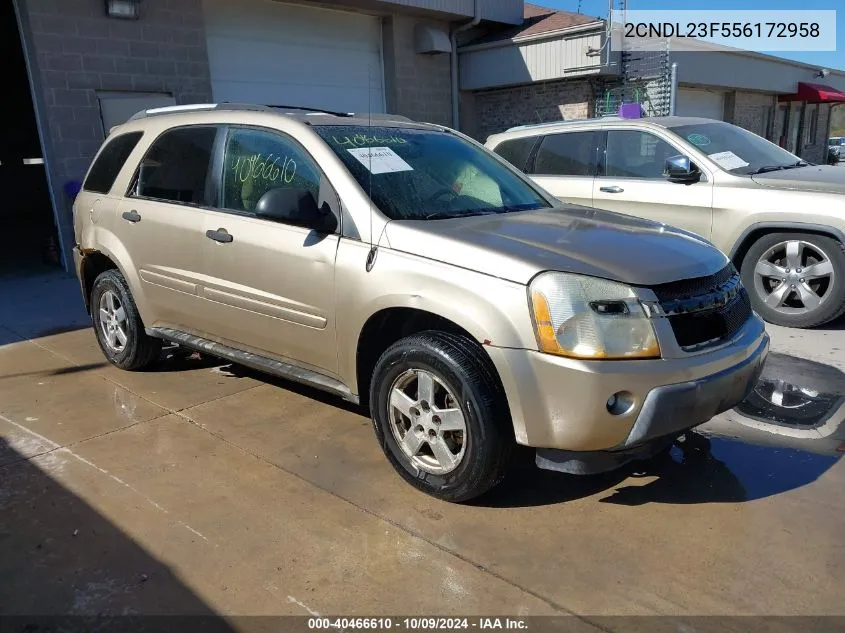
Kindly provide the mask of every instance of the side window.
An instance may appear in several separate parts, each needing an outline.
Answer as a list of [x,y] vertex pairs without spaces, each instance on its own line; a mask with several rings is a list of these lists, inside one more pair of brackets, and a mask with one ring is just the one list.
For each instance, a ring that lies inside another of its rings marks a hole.
[[586,132],[572,132],[550,135],[544,138],[538,150],[534,172],[539,175],[584,176],[591,177],[595,172],[595,158],[598,141],[598,132],[588,131]]
[[209,169],[217,127],[186,127],[169,130],[156,139],[141,162],[137,179],[135,196],[204,206],[210,204],[207,189]]
[[632,130],[608,130],[607,137],[606,169],[605,175],[609,177],[620,177],[662,179],[666,159],[681,153],[667,142],[648,132]]
[[494,152],[522,171],[526,171],[529,157],[536,142],[536,137],[525,137],[516,139],[506,140],[495,147]]
[[108,142],[97,157],[88,174],[83,185],[83,190],[104,194],[110,191],[119,172],[130,154],[135,148],[142,136],[142,132],[132,132],[117,136]]
[[222,200],[222,208],[249,213],[253,213],[260,198],[270,189],[283,188],[306,190],[312,193],[315,201],[319,199],[321,174],[315,163],[295,141],[278,133],[244,128],[231,128],[225,149]]

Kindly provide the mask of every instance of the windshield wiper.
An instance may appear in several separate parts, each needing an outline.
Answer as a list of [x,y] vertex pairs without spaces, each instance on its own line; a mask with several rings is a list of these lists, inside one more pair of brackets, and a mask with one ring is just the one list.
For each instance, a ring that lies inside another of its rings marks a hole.
[[460,217],[452,213],[448,213],[443,211],[438,211],[427,215],[423,218],[426,220],[449,219],[453,218]]
[[786,165],[780,165],[764,166],[757,169],[749,173],[749,175],[761,174],[774,171],[785,170],[809,166],[810,164],[804,161],[798,161],[792,164]]
[[498,213],[503,213],[525,211],[536,210],[544,207],[531,203],[527,204],[515,205],[506,205],[496,211]]
[[495,209],[480,209],[476,210],[470,210],[454,213],[449,213],[442,211],[434,212],[424,217],[425,220],[449,219],[469,217],[501,213],[503,210]]

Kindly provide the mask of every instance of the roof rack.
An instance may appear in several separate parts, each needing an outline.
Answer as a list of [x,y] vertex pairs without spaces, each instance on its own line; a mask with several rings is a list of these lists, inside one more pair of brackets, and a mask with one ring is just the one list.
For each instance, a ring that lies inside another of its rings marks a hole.
[[268,105],[265,107],[275,109],[304,111],[308,113],[328,115],[339,117],[351,117],[355,113],[333,111],[320,108],[286,105]]
[[507,132],[523,130],[548,128],[561,125],[582,123],[593,120],[620,120],[620,117],[613,115],[608,115],[601,117],[597,117],[563,120],[541,123],[523,125],[510,128],[506,130]]
[[225,103],[202,103],[161,107],[143,110],[130,117],[129,122],[154,116],[183,112],[216,110],[221,111],[245,111],[268,112],[280,114],[295,114],[305,116],[331,116],[345,118],[355,117],[360,118],[368,118],[374,121],[398,121],[413,122],[407,117],[393,114],[377,113],[357,113],[333,111],[324,109],[301,106],[248,104],[224,102]]

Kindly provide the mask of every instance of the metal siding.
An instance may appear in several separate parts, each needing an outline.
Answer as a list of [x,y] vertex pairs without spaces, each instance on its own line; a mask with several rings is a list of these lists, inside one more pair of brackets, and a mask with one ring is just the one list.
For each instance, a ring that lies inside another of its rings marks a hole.
[[603,35],[596,33],[588,33],[565,39],[554,39],[473,51],[461,53],[461,90],[473,90],[555,79],[586,74],[594,74],[601,69],[601,57],[590,57],[586,55],[587,47],[600,48]]
[[258,0],[242,0],[236,5],[226,0],[203,0],[206,40],[214,100],[324,108],[345,111],[384,111],[384,96],[381,51],[381,24],[379,18],[362,14]]
[[[469,17],[473,16],[474,0],[382,0],[383,4],[389,4],[454,14]],[[512,24],[520,24],[523,19],[523,4],[521,0],[481,0],[481,10],[483,19]]]
[[794,93],[797,89],[797,82],[821,83],[845,91],[845,74],[833,73],[823,79],[813,77],[813,72],[805,67],[796,66],[780,61],[722,52],[707,52],[677,51],[672,54],[672,61],[678,62],[678,79],[681,83],[747,90],[760,90],[769,92]]

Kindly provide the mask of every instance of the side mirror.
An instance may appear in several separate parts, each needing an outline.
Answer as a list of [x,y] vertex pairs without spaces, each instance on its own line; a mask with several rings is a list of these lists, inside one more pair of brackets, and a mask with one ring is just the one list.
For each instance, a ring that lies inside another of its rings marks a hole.
[[671,182],[689,184],[697,182],[701,179],[701,173],[697,167],[693,164],[687,156],[681,155],[677,155],[666,159],[664,170],[664,176]]
[[337,219],[326,202],[319,208],[312,193],[308,189],[288,188],[274,188],[263,194],[256,205],[255,212],[257,216],[314,230],[321,233],[334,233],[338,226]]

